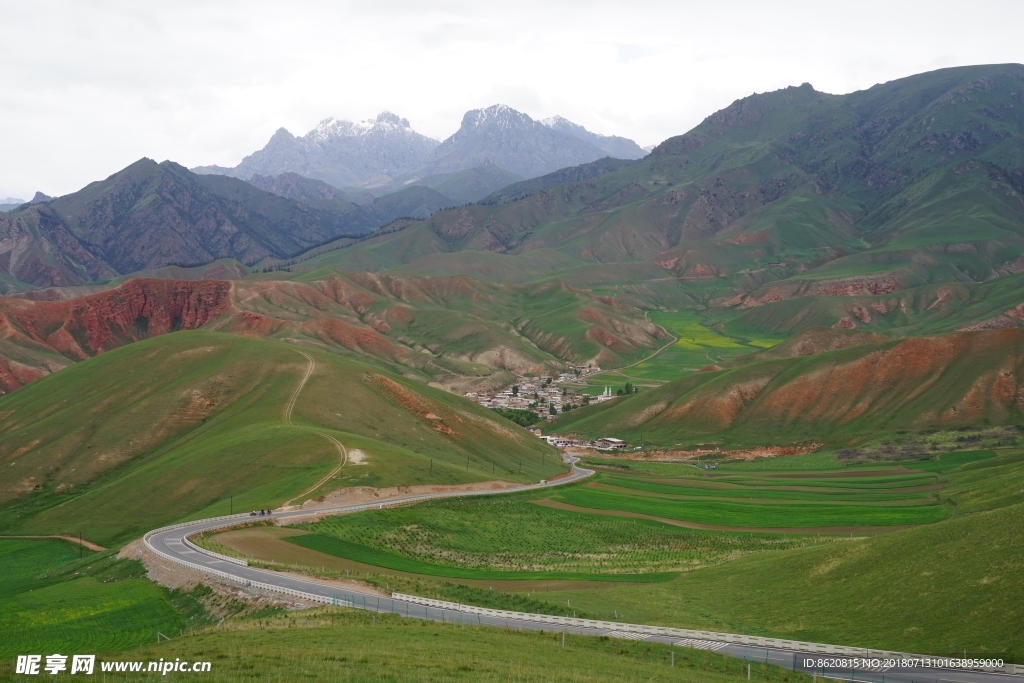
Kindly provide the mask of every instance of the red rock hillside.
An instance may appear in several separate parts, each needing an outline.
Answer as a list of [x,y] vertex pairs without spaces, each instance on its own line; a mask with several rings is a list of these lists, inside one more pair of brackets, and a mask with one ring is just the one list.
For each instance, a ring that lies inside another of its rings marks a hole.
[[[550,291],[515,285],[493,285],[466,277],[406,278],[380,274],[352,273],[306,283],[280,280],[226,281],[209,280],[193,281],[139,278],[110,289],[67,300],[39,300],[0,297],[0,391],[7,393],[58,369],[131,342],[175,331],[202,328],[249,336],[302,339],[305,343],[327,349],[342,349],[416,370],[422,378],[453,388],[488,382],[508,382],[510,372],[543,371],[561,366],[564,361],[598,359],[611,366],[660,346],[662,333],[639,313],[570,287],[545,285]],[[546,301],[560,296],[559,306],[587,325],[577,337],[558,337],[558,344],[551,343],[550,329],[559,327],[560,320],[524,320],[524,301]],[[474,363],[470,377],[459,374],[459,363]],[[511,325],[517,318],[525,321],[518,335]],[[492,375],[480,374],[480,364],[493,367]]]

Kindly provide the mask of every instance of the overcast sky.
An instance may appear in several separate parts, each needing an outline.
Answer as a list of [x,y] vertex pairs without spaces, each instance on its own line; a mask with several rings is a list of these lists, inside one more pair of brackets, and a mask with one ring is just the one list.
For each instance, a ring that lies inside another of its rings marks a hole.
[[279,126],[301,135],[327,116],[360,121],[387,109],[409,119],[414,129],[441,140],[456,131],[465,111],[501,102],[538,118],[559,114],[598,133],[624,135],[646,146],[687,130],[739,97],[805,82],[830,93],[846,93],[900,77],[947,66],[1024,61],[1024,3],[1019,1],[929,2],[699,2],[478,0],[361,2],[193,2],[0,0],[0,122],[0,196],[29,197],[37,190],[60,196],[111,174],[143,156],[182,163],[234,165],[261,146]]

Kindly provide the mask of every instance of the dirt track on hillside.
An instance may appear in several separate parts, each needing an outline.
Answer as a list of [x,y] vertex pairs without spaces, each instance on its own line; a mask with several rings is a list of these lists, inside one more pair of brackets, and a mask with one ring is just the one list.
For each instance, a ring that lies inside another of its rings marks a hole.
[[374,502],[386,503],[391,499],[422,494],[471,492],[489,490],[500,490],[522,486],[522,483],[499,480],[452,485],[435,485],[431,484],[409,485],[381,488],[362,486],[343,488],[307,501],[301,505],[301,509],[313,511],[319,509]]
[[29,538],[36,539],[57,538],[69,541],[78,544],[95,551],[104,551],[108,549],[83,539],[76,536],[61,534],[53,534],[51,535],[24,535],[0,536],[0,539],[10,539]]

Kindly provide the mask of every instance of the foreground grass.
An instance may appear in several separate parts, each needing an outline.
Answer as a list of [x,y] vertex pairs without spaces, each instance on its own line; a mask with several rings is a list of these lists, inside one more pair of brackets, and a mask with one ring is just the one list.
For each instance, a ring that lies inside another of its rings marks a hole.
[[143,567],[133,560],[118,560],[110,554],[85,551],[59,540],[0,540],[0,563],[5,573],[0,585],[0,658],[31,652],[53,652],[77,648],[80,652],[126,649],[154,640],[158,631],[170,634],[197,623],[205,625],[203,610],[191,594],[169,591],[146,579]]
[[[521,632],[433,623],[387,615],[373,616],[339,608],[322,608],[269,619],[228,621],[224,631],[214,631],[142,648],[102,660],[183,660],[212,662],[210,673],[169,675],[165,680],[186,680],[194,676],[214,682],[341,681],[377,682],[436,681],[542,681],[553,683],[564,681],[689,681],[693,683],[723,683],[746,680],[747,662],[703,651],[675,647],[675,669],[670,666],[670,646],[652,643],[568,635],[562,648],[562,633]],[[810,677],[773,666],[752,665],[753,680],[783,683],[810,683]],[[96,675],[97,680],[138,681],[153,680],[153,673]],[[12,672],[13,661],[0,662],[0,677]],[[64,681],[65,676],[47,678]]]

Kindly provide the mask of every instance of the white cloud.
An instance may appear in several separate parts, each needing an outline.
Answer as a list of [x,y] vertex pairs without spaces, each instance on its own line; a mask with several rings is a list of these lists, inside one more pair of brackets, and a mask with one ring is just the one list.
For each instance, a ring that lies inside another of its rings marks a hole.
[[691,2],[536,2],[298,2],[147,2],[42,0],[34,3],[3,3],[4,40],[0,42],[0,195],[29,196],[36,190],[63,195],[145,156],[193,165],[213,163],[232,165],[262,145],[279,126],[301,135],[326,116],[363,120],[387,108],[409,119],[416,130],[441,139],[453,133],[467,109],[503,102],[538,118],[560,114],[597,132],[624,135],[644,145],[684,132],[738,97],[809,81],[819,90],[840,93],[943,66],[1024,61],[1017,30],[1024,13],[1020,2],[981,0],[969,8],[948,2],[734,2],[727,5]]

